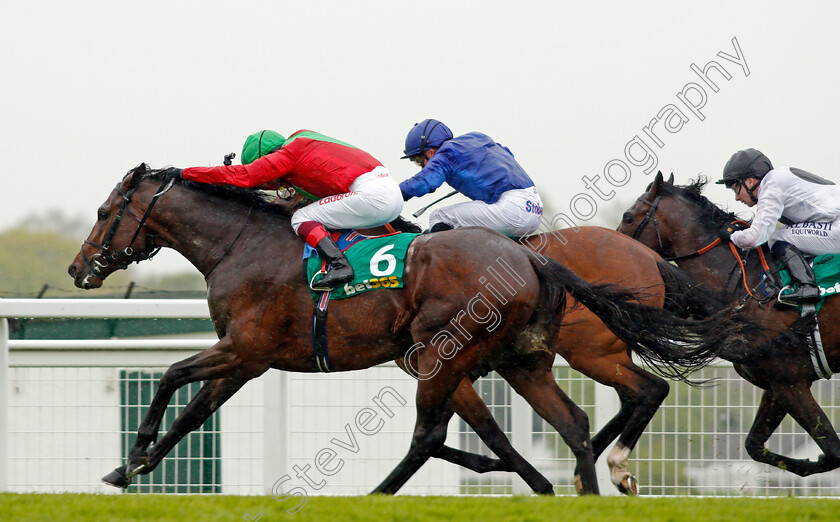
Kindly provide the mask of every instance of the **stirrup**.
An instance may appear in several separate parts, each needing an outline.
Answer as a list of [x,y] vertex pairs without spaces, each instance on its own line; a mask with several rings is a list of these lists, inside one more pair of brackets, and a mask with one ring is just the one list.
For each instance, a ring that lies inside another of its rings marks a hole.
[[796,308],[800,305],[805,304],[812,304],[818,302],[820,298],[819,287],[816,286],[817,295],[814,297],[805,298],[797,297],[791,297],[792,294],[787,294],[783,296],[782,292],[793,287],[790,285],[786,285],[781,289],[780,289],[777,295],[777,303],[775,303],[775,307],[784,309],[788,307]]
[[323,290],[317,289],[313,286],[315,282],[315,280],[319,275],[324,276],[328,273],[324,270],[320,270],[314,274],[313,275],[309,283],[309,288],[314,292],[322,292],[326,290]]
[[[351,269],[349,276],[345,276],[334,281],[331,286],[319,287],[314,286],[320,283],[336,269],[332,268],[323,274],[325,276],[316,282],[313,275],[313,280],[310,281],[310,289],[316,292],[328,292],[333,290],[339,285],[351,282],[355,275],[351,267],[347,266]],[[319,272],[314,275],[317,275],[323,272]]]

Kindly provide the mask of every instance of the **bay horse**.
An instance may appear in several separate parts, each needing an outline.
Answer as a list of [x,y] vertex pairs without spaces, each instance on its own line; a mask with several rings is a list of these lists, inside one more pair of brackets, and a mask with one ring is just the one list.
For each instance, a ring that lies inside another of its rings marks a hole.
[[[680,360],[681,367],[677,368],[643,350],[638,354],[658,375],[639,367],[631,357],[633,350],[613,333],[598,317],[585,307],[572,306],[564,318],[566,325],[557,332],[553,340],[538,350],[509,350],[487,362],[529,402],[543,418],[563,435],[563,427],[571,422],[581,424],[588,431],[588,422],[585,415],[555,383],[552,371],[555,353],[564,358],[572,368],[602,384],[614,388],[620,399],[620,409],[591,440],[595,461],[615,439],[619,439],[607,458],[611,481],[620,492],[631,495],[638,494],[638,480],[627,468],[629,457],[642,434],[669,392],[669,385],[661,376],[684,380],[696,367],[684,358]],[[687,299],[697,284],[679,269],[664,261],[660,255],[638,242],[613,230],[600,227],[581,227],[554,231],[521,239],[522,244],[544,256],[558,261],[589,282],[610,283],[643,290],[638,295],[642,303],[682,314],[699,309],[705,316],[716,303],[701,302],[700,297]],[[470,424],[486,422],[491,413],[471,386],[461,386],[453,397],[453,410]],[[515,471],[524,474],[512,464],[486,459],[445,446],[435,455],[478,472],[493,471]],[[506,454],[516,453],[512,448],[506,448]],[[505,445],[506,439],[496,443]]]
[[[552,371],[555,353],[564,358],[572,368],[604,385],[614,388],[620,399],[620,409],[592,439],[592,450],[595,461],[614,440],[619,439],[607,459],[611,481],[622,494],[634,495],[638,493],[638,480],[627,468],[629,457],[642,434],[669,392],[669,385],[661,376],[682,380],[705,363],[692,363],[682,356],[675,367],[674,361],[640,349],[638,355],[656,374],[639,367],[633,360],[631,348],[620,339],[593,313],[570,298],[572,305],[567,309],[566,326],[558,330],[554,340],[538,350],[514,350],[505,352],[503,357],[484,362],[482,367],[495,369],[534,407],[538,414],[557,430],[571,448],[575,448],[581,438],[569,436],[569,426],[579,426],[577,432],[589,432],[588,416],[556,385]],[[694,281],[651,249],[613,230],[600,227],[577,227],[521,238],[519,242],[543,256],[558,261],[589,282],[610,283],[643,290],[637,294],[642,303],[682,314],[697,312],[709,316],[713,308],[720,308],[719,303],[696,291]],[[492,414],[469,381],[460,384],[454,395],[452,409],[472,427],[481,426],[493,432],[494,452],[503,458],[495,459],[444,446],[432,454],[437,457],[481,473],[492,471],[516,471],[527,483],[533,480],[533,470],[497,430]],[[400,218],[391,224],[401,232],[420,232],[420,226]],[[292,210],[307,203],[300,196],[279,202]],[[401,358],[396,363],[408,373],[412,373]],[[386,233],[379,228],[361,232],[375,234]],[[576,469],[576,488],[582,490]]]
[[[808,340],[813,316],[801,317],[796,309],[779,310],[758,292],[762,267],[757,251],[742,251],[730,243],[718,239],[718,230],[738,220],[734,214],[723,210],[701,194],[707,181],[702,177],[688,186],[674,185],[673,175],[666,181],[660,171],[648,188],[623,215],[618,231],[633,237],[675,262],[699,283],[723,302],[745,302],[745,311],[770,338],[785,330],[768,345],[743,351],[721,347],[718,356],[733,363],[738,374],[764,391],[752,426],[745,441],[745,448],[752,459],[803,476],[830,471],[840,467],[840,439],[827,416],[811,393],[810,386],[818,377]],[[822,452],[817,461],[787,457],[768,450],[764,445],[786,415],[790,415],[812,438]],[[822,342],[830,372],[840,372],[840,299],[828,298],[819,313]]]
[[[303,242],[291,230],[289,216],[251,191],[174,180],[141,164],[125,176],[97,211],[97,221],[68,270],[79,288],[98,288],[112,272],[151,257],[161,247],[173,248],[190,261],[206,278],[210,315],[220,341],[212,347],[173,365],[167,370],[141,424],[127,464],[104,476],[104,483],[127,488],[133,475],[150,473],[179,441],[204,421],[243,385],[271,368],[303,372],[317,372],[310,335],[312,302],[302,269]],[[558,262],[543,258],[497,233],[479,228],[416,237],[407,253],[403,288],[384,292],[371,292],[332,304],[327,332],[332,341],[330,361],[335,371],[362,369],[410,354],[417,356],[416,370],[433,378],[419,379],[416,397],[417,417],[408,454],[373,492],[394,494],[445,441],[448,406],[465,376],[482,360],[499,354],[511,345],[536,346],[554,338],[564,311],[566,293],[593,311],[628,345],[687,360],[705,356],[718,344],[737,337],[744,327],[732,316],[718,316],[714,322],[688,323],[660,310],[635,303],[636,294],[624,289],[588,284]],[[572,426],[565,431],[578,434],[574,450],[583,493],[598,493],[589,434]],[[176,389],[196,380],[206,382],[159,441],[158,434],[164,410]],[[508,293],[497,295],[480,275],[501,263],[509,270]],[[441,332],[455,323],[461,335],[457,346],[440,342]],[[552,486],[540,475],[528,484],[548,494]],[[483,426],[473,426],[491,449],[496,450]]]

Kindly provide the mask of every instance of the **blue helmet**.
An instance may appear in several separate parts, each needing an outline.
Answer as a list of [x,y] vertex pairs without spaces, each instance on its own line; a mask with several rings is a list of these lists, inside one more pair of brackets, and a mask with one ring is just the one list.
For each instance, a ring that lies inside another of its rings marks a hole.
[[427,119],[415,124],[406,137],[404,155],[401,159],[407,158],[417,155],[430,148],[436,148],[449,139],[453,138],[452,132],[446,125],[439,121],[434,119]]

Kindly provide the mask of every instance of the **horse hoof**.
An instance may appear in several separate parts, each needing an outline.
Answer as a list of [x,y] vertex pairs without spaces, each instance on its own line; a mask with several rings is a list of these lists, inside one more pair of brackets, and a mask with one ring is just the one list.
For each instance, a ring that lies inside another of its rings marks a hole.
[[636,477],[628,473],[627,473],[618,484],[616,484],[617,489],[623,494],[630,496],[634,496],[638,495],[638,483]]
[[574,477],[574,484],[576,492],[579,495],[584,495],[582,481],[580,475],[576,474]]
[[127,488],[131,483],[131,479],[126,474],[126,465],[116,469],[101,479],[104,484],[123,489]]

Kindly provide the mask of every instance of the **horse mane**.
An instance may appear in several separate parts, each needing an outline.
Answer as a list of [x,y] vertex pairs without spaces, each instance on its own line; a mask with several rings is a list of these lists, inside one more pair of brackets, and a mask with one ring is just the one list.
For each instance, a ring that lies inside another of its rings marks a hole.
[[399,216],[389,224],[398,232],[413,233],[418,233],[418,234],[422,232],[422,227],[415,223],[402,217],[403,216]]
[[[242,188],[228,185],[216,185],[191,181],[173,177],[163,169],[155,169],[147,171],[143,178],[156,181],[167,182],[171,180],[185,188],[230,201],[236,202],[246,207],[283,216],[287,218],[291,218],[292,211],[288,210],[286,206],[275,203],[273,195],[259,189]],[[419,225],[402,217],[398,216],[395,220],[390,223],[398,232],[421,233],[422,229]]]
[[706,177],[701,175],[695,180],[690,180],[690,185],[675,185],[668,183],[662,184],[661,189],[662,193],[682,198],[697,205],[700,211],[698,222],[707,223],[709,228],[719,228],[735,220],[739,219],[735,213],[726,211],[701,194],[708,182]]
[[268,193],[258,189],[243,188],[227,185],[218,185],[196,182],[173,177],[166,173],[166,169],[154,169],[149,171],[142,177],[145,179],[166,182],[170,180],[187,189],[237,203],[245,207],[260,211],[276,214],[290,218],[291,216],[282,205],[278,205],[272,202],[273,197]]

